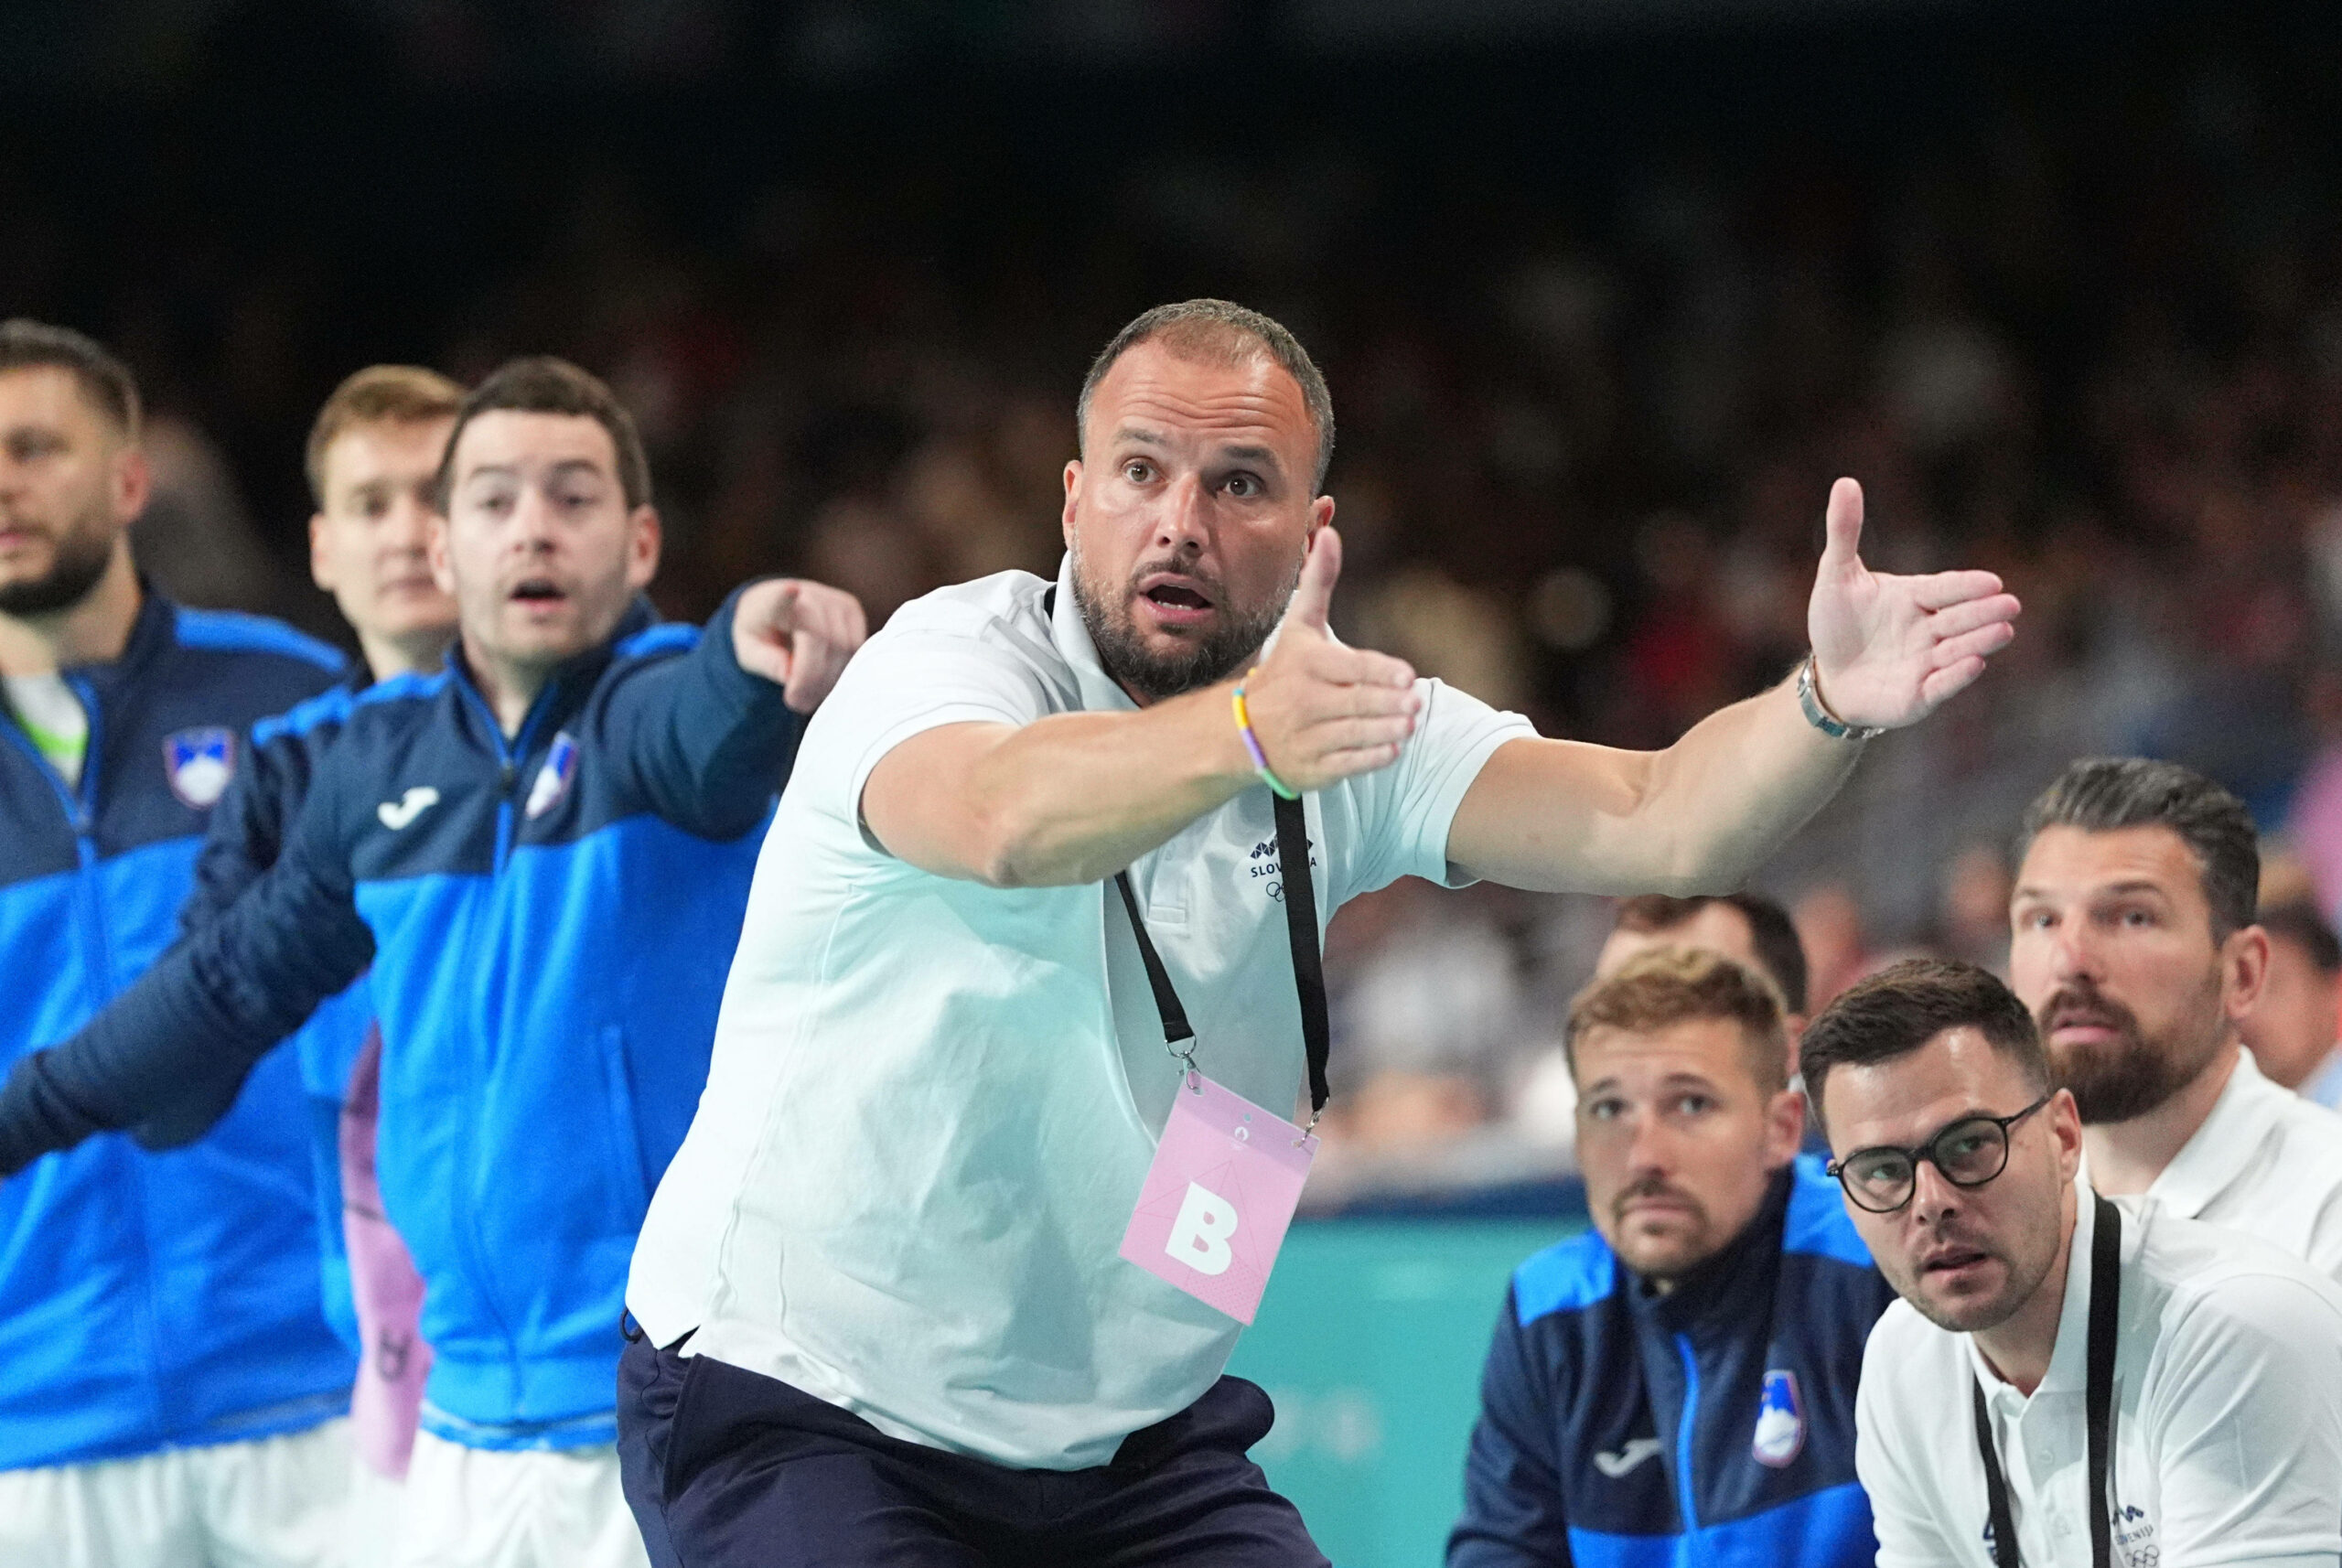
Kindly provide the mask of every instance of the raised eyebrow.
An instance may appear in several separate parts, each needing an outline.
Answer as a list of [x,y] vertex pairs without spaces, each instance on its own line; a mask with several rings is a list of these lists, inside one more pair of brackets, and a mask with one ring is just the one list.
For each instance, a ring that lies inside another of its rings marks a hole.
[[552,465],[547,473],[548,479],[562,478],[583,473],[597,478],[607,478],[601,464],[586,458],[571,458],[558,461]]
[[1113,445],[1140,445],[1156,446],[1168,446],[1168,438],[1159,432],[1140,427],[1126,426],[1117,430],[1112,439]]

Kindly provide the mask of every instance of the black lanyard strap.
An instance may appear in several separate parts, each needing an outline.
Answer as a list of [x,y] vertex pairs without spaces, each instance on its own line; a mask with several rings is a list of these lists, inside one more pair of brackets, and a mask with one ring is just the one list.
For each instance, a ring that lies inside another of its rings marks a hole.
[[[1282,891],[1301,1014],[1314,1119],[1329,1099],[1327,1071],[1329,1051],[1329,1030],[1305,814],[1302,800],[1277,798],[1274,804]],[[1174,1056],[1195,1068],[1192,1047],[1195,1033],[1144,923],[1126,870],[1114,877],[1132,926],[1161,1019],[1166,1043]]]
[[[2089,1522],[2093,1568],[2111,1568],[2111,1522],[2113,1506],[2110,1485],[2113,1376],[2119,1330],[2121,1214],[2109,1199],[2093,1194],[2094,1222],[2087,1348],[2086,1430]],[[2008,1489],[1997,1455],[1987,1399],[1980,1380],[1971,1384],[1977,1443],[1985,1473],[1995,1568],[2021,1568]]]

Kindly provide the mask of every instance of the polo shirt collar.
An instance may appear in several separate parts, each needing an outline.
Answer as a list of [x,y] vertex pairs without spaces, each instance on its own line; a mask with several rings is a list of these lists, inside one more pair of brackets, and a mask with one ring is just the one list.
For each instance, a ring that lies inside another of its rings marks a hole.
[[[2077,1203],[2076,1218],[2068,1249],[2068,1272],[2057,1337],[2049,1366],[2035,1393],[2082,1393],[2087,1390],[2088,1332],[2091,1256],[2095,1227],[2095,1197],[2085,1178],[2078,1176],[2075,1186]],[[2029,1401],[1989,1366],[1971,1334],[1965,1337],[1972,1369],[1991,1401],[2021,1410]]]
[[1104,671],[1076,599],[1073,580],[1074,556],[1069,550],[1062,558],[1055,587],[1051,618],[1051,639],[1074,676],[1084,712],[1133,712],[1137,707],[1123,689]]
[[2245,1172],[2246,1166],[2273,1131],[2290,1093],[2271,1082],[2259,1070],[2249,1050],[2239,1047],[2229,1078],[2208,1115],[2147,1190],[2170,1211],[2186,1219],[2194,1219]]

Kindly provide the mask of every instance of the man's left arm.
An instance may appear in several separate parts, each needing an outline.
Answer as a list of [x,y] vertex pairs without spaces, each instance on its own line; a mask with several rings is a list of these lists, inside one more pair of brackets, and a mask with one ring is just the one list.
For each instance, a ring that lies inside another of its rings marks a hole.
[[754,827],[788,776],[806,717],[825,698],[866,633],[862,608],[853,595],[812,582],[770,578],[744,586],[712,618],[692,652],[626,682],[612,696],[607,714],[611,741],[627,760],[639,787],[661,817],[688,831],[718,840],[734,838]]
[[[1725,891],[1738,885],[1837,790],[1859,757],[1860,744],[1826,734],[1807,720],[1791,682],[1711,714],[1664,751],[1634,752],[1568,741],[1519,738],[1499,746],[1482,768],[1457,810],[1448,834],[1448,861],[1473,876],[1534,890],[1615,893]],[[1987,657],[2008,643],[2020,606],[1991,572],[1956,571],[1908,577],[1874,574],[1859,559],[1863,494],[1853,479],[1839,479],[1829,499],[1826,542],[1808,610],[1817,694],[1826,713],[1846,725],[1886,729],[1913,724],[1981,675]]]

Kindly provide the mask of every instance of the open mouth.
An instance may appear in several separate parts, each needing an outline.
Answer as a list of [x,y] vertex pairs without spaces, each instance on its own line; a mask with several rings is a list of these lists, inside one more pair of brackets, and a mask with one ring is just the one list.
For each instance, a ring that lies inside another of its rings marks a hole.
[[1195,579],[1170,574],[1155,574],[1140,580],[1138,594],[1158,621],[1172,625],[1188,625],[1199,622],[1217,608],[1211,594]]
[[521,581],[513,586],[509,596],[516,602],[543,607],[557,605],[565,601],[567,596],[557,585],[545,578],[533,578]]

